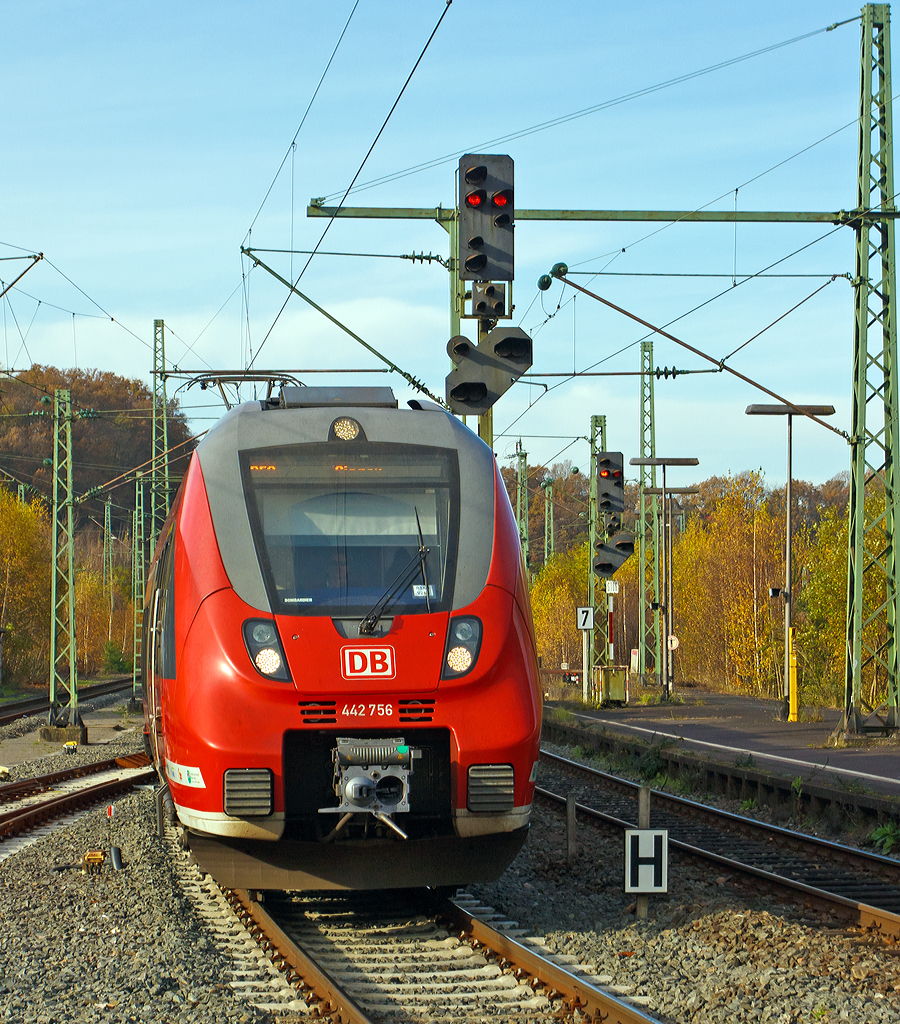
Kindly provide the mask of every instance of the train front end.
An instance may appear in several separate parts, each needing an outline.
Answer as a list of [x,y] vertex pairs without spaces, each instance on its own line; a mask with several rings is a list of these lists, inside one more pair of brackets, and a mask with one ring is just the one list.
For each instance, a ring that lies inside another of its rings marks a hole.
[[540,694],[528,594],[515,522],[491,450],[453,417],[428,402],[400,411],[389,389],[284,388],[279,404],[253,403],[230,412],[199,446],[159,552],[148,593],[148,720],[154,749],[195,858],[223,884],[240,887],[312,889],[456,885],[496,878],[517,854],[527,832],[539,746]]

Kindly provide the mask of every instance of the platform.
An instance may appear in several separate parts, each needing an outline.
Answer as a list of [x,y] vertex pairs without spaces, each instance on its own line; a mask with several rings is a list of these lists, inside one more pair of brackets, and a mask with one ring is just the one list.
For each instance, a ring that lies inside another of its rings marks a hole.
[[[135,751],[143,749],[142,731],[143,727],[143,713],[130,713],[123,709],[125,703],[121,704],[82,713],[83,722],[89,738],[88,745],[93,747],[107,743],[112,740],[132,739]],[[0,765],[9,766],[61,753],[67,738],[80,742],[77,735],[56,740],[41,738],[41,732],[48,727],[43,724],[24,734],[0,740]]]
[[602,727],[651,744],[662,742],[732,764],[751,758],[763,770],[793,778],[800,775],[806,780],[900,796],[900,737],[882,738],[863,736],[846,746],[834,746],[831,737],[841,719],[841,712],[833,709],[802,709],[801,718],[822,717],[818,721],[783,722],[777,716],[783,702],[686,688],[676,692],[680,703],[658,705],[634,703],[618,708],[593,709],[571,700],[545,701],[545,711],[558,706],[582,722],[593,722]]

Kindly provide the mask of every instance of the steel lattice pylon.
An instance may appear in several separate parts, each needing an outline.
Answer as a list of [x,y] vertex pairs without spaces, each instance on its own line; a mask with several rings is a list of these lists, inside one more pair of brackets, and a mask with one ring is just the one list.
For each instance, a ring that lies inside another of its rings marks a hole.
[[545,499],[544,510],[544,566],[555,555],[555,542],[553,488],[553,479],[548,479],[544,484]]
[[896,630],[898,619],[895,537],[895,468],[898,460],[897,357],[892,129],[889,18],[888,4],[863,6],[859,132],[859,150],[855,285],[847,633],[844,728],[852,732],[898,728],[898,652]]
[[594,611],[595,628],[589,631],[590,699],[594,698],[597,689],[595,683],[596,671],[607,663],[608,647],[606,643],[596,644],[596,623],[600,620],[606,624],[607,598],[604,591],[602,613],[597,606],[596,577],[592,567],[598,540],[605,536],[605,524],[598,523],[597,482],[597,465],[598,453],[606,451],[606,415],[593,415],[591,419],[590,450],[589,532],[588,578],[589,584],[588,604]]
[[153,416],[152,429],[151,504],[150,513],[150,553],[152,557],[158,537],[169,511],[169,477],[167,423],[167,404],[165,382],[165,329],[163,319],[154,320]]
[[[659,562],[658,557],[659,523],[658,499],[656,495],[646,496],[645,488],[656,488],[656,466],[640,466],[640,498],[638,531],[640,564],[643,575],[640,618],[642,634],[639,650],[639,670],[642,676],[647,672],[648,654],[659,683],[661,649],[659,604],[660,600]],[[653,347],[652,341],[641,342],[641,459],[655,458]],[[650,605],[656,604],[655,611]]]
[[[81,725],[81,720],[78,708],[74,586],[74,521],[71,426],[73,418],[70,389],[57,389],[54,394],[53,443],[53,486],[52,503],[53,521],[52,546],[50,664],[50,705],[49,722],[50,726]],[[66,706],[61,705],[60,691],[67,693]]]
[[112,547],[113,541],[111,511],[111,499],[108,495],[104,503],[103,564],[103,583],[104,593],[111,594],[113,585],[113,554]]
[[522,449],[521,440],[517,442],[517,488],[516,517],[519,530],[521,546],[527,572],[530,572],[529,532],[529,504],[527,484],[527,452]]

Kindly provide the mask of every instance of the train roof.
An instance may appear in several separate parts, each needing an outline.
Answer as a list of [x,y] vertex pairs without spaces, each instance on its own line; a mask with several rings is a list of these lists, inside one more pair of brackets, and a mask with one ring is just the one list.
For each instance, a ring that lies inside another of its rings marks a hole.
[[306,444],[319,444],[334,440],[333,427],[342,416],[356,420],[362,428],[361,442],[453,449],[457,455],[460,487],[459,536],[467,556],[460,559],[453,604],[456,609],[473,601],[485,584],[493,546],[495,461],[492,450],[457,418],[435,403],[414,399],[407,409],[400,409],[390,387],[328,388],[284,387],[277,399],[245,403],[227,412],[200,443],[196,453],[200,463],[222,557],[233,587],[248,604],[265,609],[269,604],[253,545],[242,484],[239,452]]

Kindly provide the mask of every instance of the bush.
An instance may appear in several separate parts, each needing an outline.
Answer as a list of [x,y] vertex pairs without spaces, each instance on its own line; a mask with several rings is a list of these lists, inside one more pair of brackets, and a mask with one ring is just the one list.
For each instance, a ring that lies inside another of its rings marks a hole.
[[122,673],[131,672],[133,668],[133,658],[124,654],[117,644],[113,641],[109,641],[104,645],[103,658],[103,663],[105,670],[111,673]]

